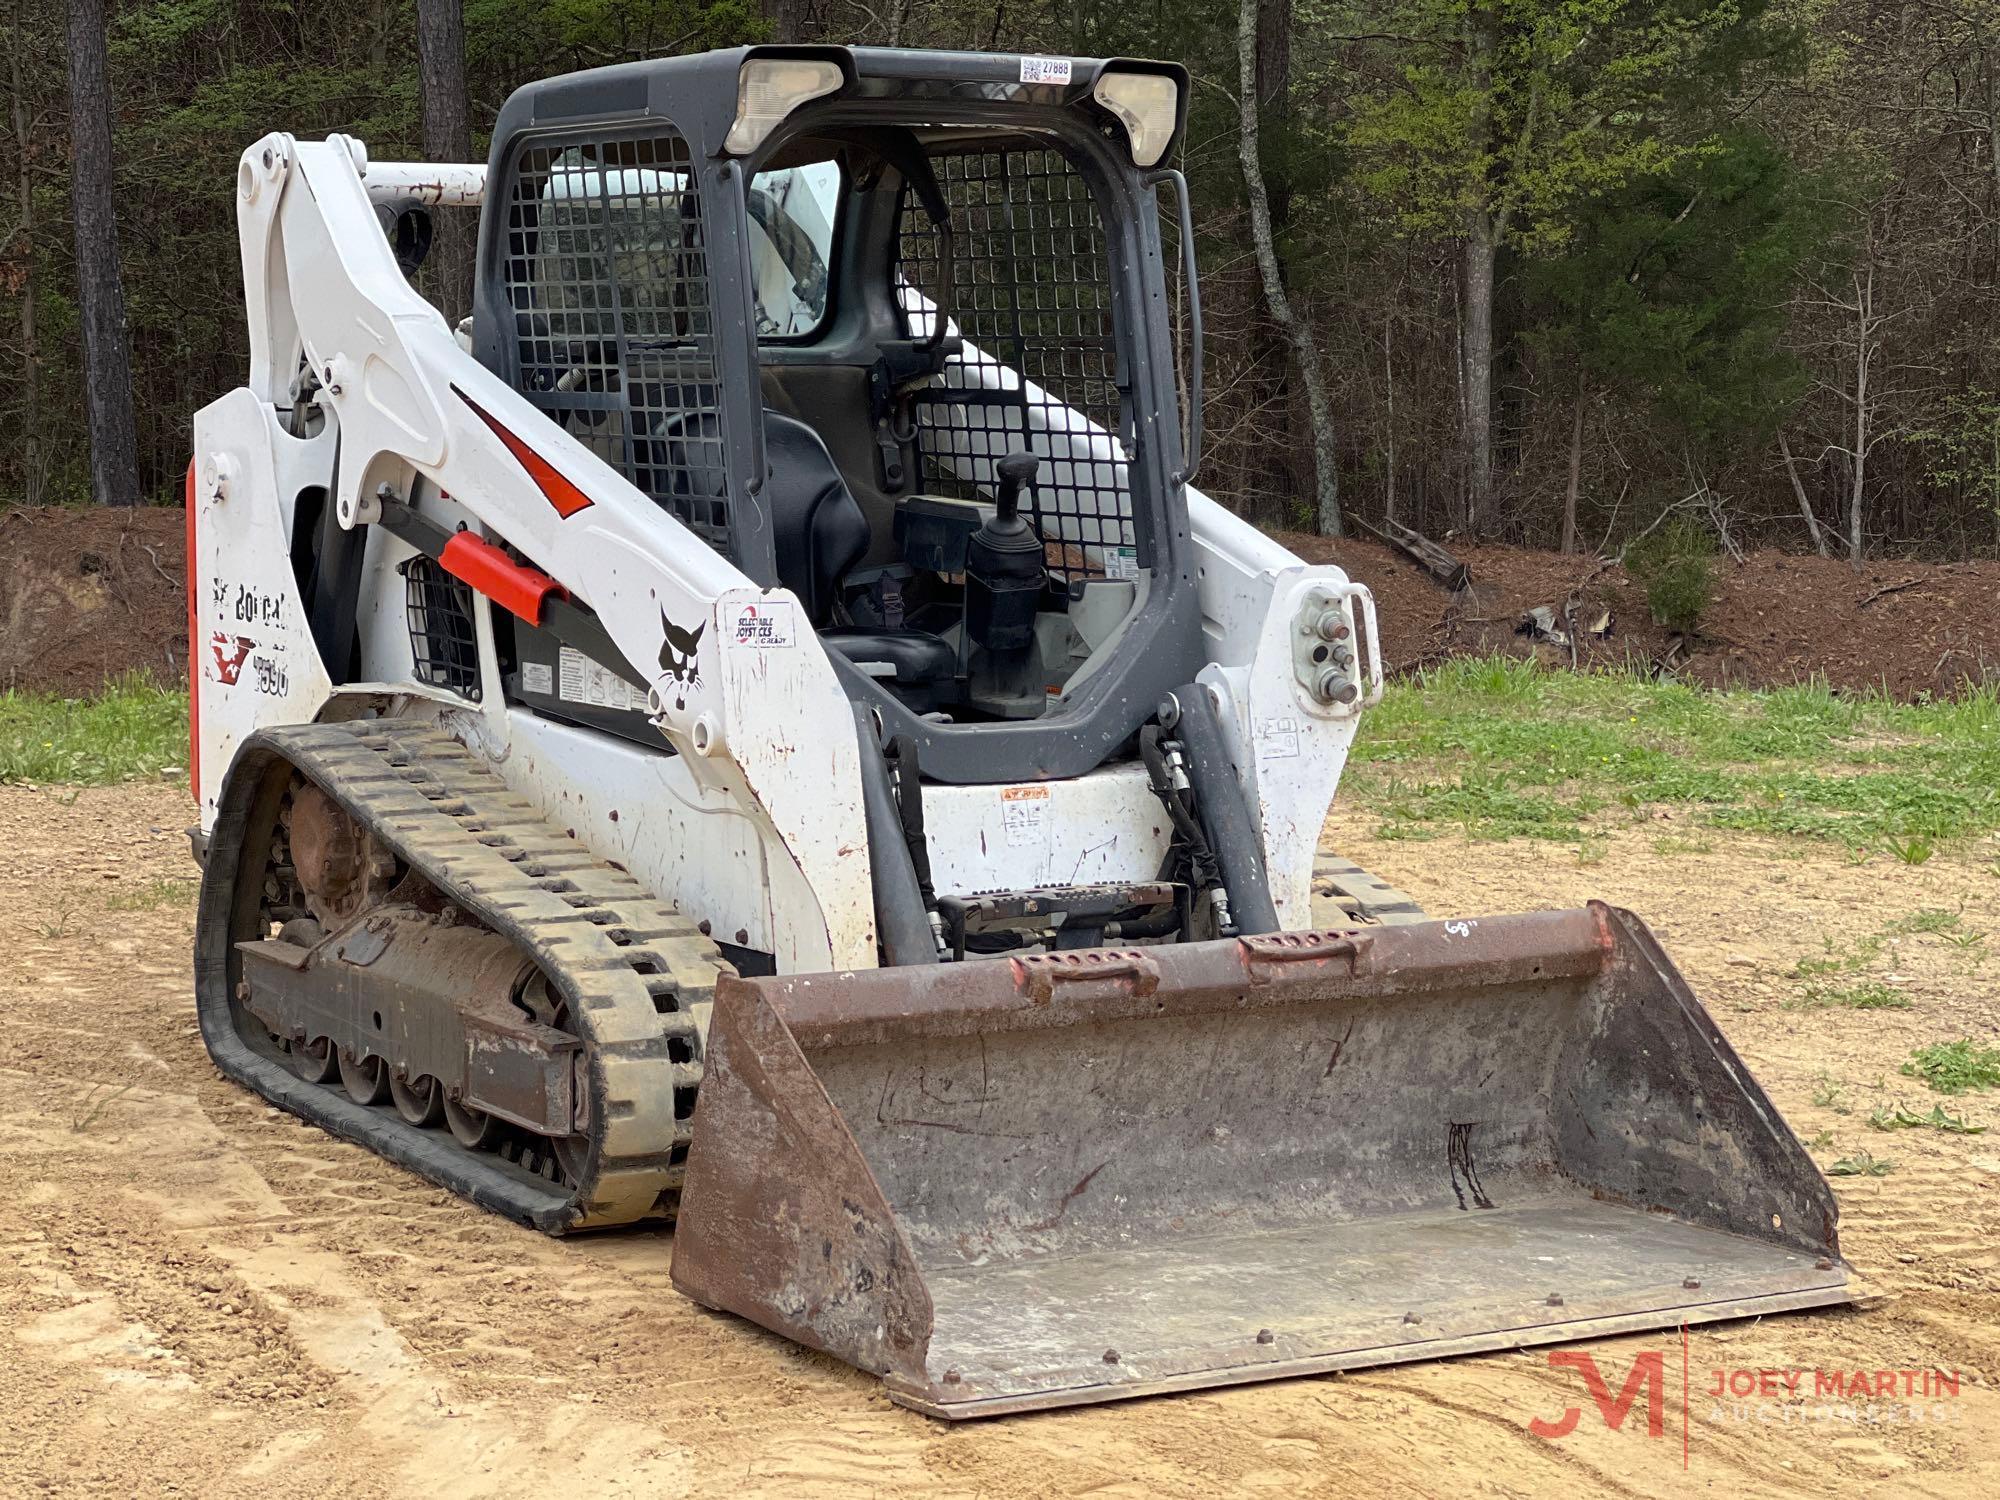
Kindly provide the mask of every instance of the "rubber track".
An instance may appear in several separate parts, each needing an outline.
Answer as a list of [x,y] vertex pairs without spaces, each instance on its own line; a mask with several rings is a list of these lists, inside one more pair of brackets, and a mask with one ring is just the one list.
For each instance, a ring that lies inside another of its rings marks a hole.
[[[231,776],[269,775],[274,755],[296,768],[461,907],[530,953],[568,1004],[572,1025],[586,1046],[591,1149],[580,1183],[568,1188],[528,1178],[492,1156],[459,1148],[446,1132],[414,1128],[386,1107],[362,1107],[335,1089],[306,1084],[281,1063],[258,1055],[220,1018],[236,1048],[220,1047],[209,995],[203,995],[203,1028],[219,1065],[272,1101],[390,1157],[464,1196],[552,1233],[673,1217],[701,1074],[702,1034],[722,956],[695,924],[546,820],[529,800],[511,791],[483,760],[438,728],[406,720],[368,720],[267,730],[245,742]],[[198,985],[213,990],[215,940],[198,936]],[[226,899],[214,903],[204,881],[203,929],[225,914]],[[219,880],[233,876],[237,859],[218,860],[212,848],[207,871]]]
[[1325,912],[1325,921],[1316,913],[1314,925],[1337,925],[1325,904],[1332,901],[1347,919],[1378,925],[1399,925],[1432,920],[1411,896],[1341,856],[1321,850],[1316,857],[1312,888],[1316,912]]

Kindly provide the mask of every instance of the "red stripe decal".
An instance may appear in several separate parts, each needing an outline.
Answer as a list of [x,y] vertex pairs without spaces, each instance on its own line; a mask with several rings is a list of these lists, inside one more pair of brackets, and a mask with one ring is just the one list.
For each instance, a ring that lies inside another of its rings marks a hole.
[[562,592],[559,585],[547,575],[514,561],[501,548],[468,532],[457,533],[447,542],[440,556],[441,565],[449,572],[531,625],[540,625],[544,602],[550,595]]
[[454,386],[453,391],[498,437],[527,472],[561,518],[567,519],[594,503],[587,495],[524,441]]
[[196,464],[192,458],[187,471],[185,491],[186,579],[188,634],[188,651],[186,661],[189,694],[190,790],[198,803],[200,798],[200,749],[199,690],[201,667],[197,596],[199,572],[196,545]]

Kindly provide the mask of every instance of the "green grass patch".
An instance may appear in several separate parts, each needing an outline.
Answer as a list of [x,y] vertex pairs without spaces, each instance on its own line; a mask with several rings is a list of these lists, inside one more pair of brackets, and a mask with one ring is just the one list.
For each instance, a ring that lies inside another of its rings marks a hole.
[[49,940],[59,940],[78,935],[80,929],[74,920],[81,909],[80,904],[74,897],[66,894],[58,898],[54,914],[36,923],[36,930],[39,936]]
[[146,678],[129,678],[112,684],[96,698],[77,700],[37,694],[0,693],[0,784],[15,783],[101,785],[135,777],[156,775],[167,768],[186,766],[188,750],[188,701],[184,689],[162,689]]
[[1926,1128],[1957,1134],[1982,1134],[1987,1127],[1968,1123],[1963,1116],[1950,1113],[1940,1104],[1936,1104],[1928,1115],[1917,1114],[1898,1101],[1893,1107],[1879,1108],[1872,1113],[1868,1122],[1871,1127],[1880,1131]]
[[1962,913],[1936,908],[1924,908],[1906,917],[1893,920],[1883,927],[1884,934],[1893,936],[1946,934],[1956,932],[1964,928]]
[[1957,1095],[1973,1090],[2000,1086],[2000,1048],[1982,1048],[1969,1038],[1953,1042],[1935,1044],[1915,1050],[1900,1070],[1904,1075],[1922,1078],[1934,1092]]
[[1866,980],[1855,984],[1837,985],[1820,982],[1807,982],[1796,999],[1785,1002],[1786,1009],[1819,1009],[1835,1007],[1865,1010],[1910,1008],[1913,1002],[1903,993],[1880,981]]
[[155,879],[128,890],[114,892],[106,901],[106,909],[115,912],[153,911],[161,908],[186,904],[194,898],[198,888],[194,881],[173,879]]
[[1849,1114],[1852,1110],[1843,1102],[1847,1085],[1822,1071],[1816,1076],[1811,1093],[1812,1104],[1829,1109],[1838,1114]]
[[1861,1150],[1834,1162],[1826,1168],[1828,1175],[1843,1176],[1864,1176],[1877,1177],[1887,1175],[1895,1169],[1894,1161],[1878,1159],[1866,1150]]
[[1881,939],[1874,936],[1865,936],[1856,940],[1851,947],[1835,943],[1832,939],[1822,939],[1824,951],[1819,955],[1800,958],[1794,965],[1790,976],[1796,979],[1813,979],[1828,975],[1860,972],[1869,966],[1880,953]]
[[1712,692],[1616,672],[1580,673],[1545,669],[1529,659],[1491,658],[1449,661],[1392,686],[1382,704],[1364,716],[1351,759],[1346,791],[1386,819],[1388,837],[1421,838],[1454,828],[1478,839],[1536,838],[1574,843],[1665,806],[1676,814],[1678,832],[1660,837],[1658,853],[1697,852],[1702,827],[1832,843],[1917,864],[1952,841],[2000,829],[2000,696],[1991,687],[1948,701],[1904,705],[1881,697],[1837,695],[1821,683],[1760,692]]

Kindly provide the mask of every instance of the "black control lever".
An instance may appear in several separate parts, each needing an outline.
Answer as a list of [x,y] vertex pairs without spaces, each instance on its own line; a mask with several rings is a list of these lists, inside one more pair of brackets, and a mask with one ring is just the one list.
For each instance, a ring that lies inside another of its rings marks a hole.
[[1030,521],[1019,513],[1023,487],[1031,492],[1041,460],[1030,452],[1014,451],[993,465],[999,481],[995,512],[967,541],[965,635],[997,656],[1012,661],[1022,659],[1033,640],[1036,611],[1045,578],[1044,542]]
[[1015,529],[1009,524],[1017,518],[1020,494],[1025,487],[1032,497],[1040,463],[1039,457],[1031,452],[1017,450],[998,460],[995,467],[1000,483],[997,499],[997,520],[1009,533]]

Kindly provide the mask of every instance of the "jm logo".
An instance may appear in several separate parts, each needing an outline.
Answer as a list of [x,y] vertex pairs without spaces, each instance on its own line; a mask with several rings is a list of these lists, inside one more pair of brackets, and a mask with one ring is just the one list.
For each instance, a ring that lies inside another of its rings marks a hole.
[[[1607,1428],[1620,1431],[1642,1390],[1647,1396],[1647,1438],[1660,1438],[1664,1431],[1664,1356],[1657,1350],[1637,1355],[1618,1395],[1614,1397],[1592,1354],[1579,1351],[1552,1351],[1547,1360],[1552,1369],[1574,1369],[1582,1375],[1589,1394]],[[1543,1439],[1559,1439],[1573,1432],[1581,1417],[1581,1409],[1572,1405],[1554,1422],[1535,1417],[1529,1424],[1532,1432]]]

